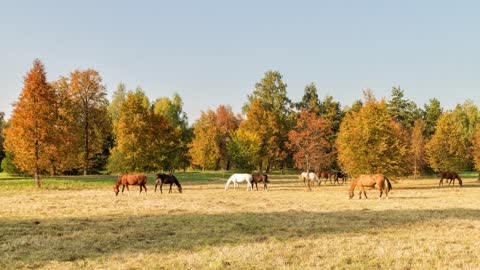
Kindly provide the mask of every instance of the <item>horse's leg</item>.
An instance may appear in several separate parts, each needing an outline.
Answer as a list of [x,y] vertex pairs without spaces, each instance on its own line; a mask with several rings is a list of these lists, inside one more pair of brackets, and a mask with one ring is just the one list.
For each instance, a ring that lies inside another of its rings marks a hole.
[[163,189],[162,191],[163,184],[163,180],[160,184],[160,189],[162,195],[163,193]]
[[142,191],[142,185],[139,185],[139,189],[140,187],[139,192],[137,196],[137,197],[140,196],[140,195]]
[[253,188],[253,183],[255,183],[256,189],[258,192],[258,183],[256,182],[252,182],[252,190]]
[[380,194],[378,199],[381,200],[381,198],[383,194],[383,187],[384,189],[383,185],[380,189],[379,187]]
[[128,196],[130,196],[129,186],[127,182],[126,187],[126,188],[128,192]]
[[147,188],[145,183],[143,186],[145,193],[146,196],[147,194]]
[[267,190],[268,192],[268,187],[266,182],[264,182],[264,190]]
[[441,184],[443,188],[443,177],[442,177],[439,182],[439,186],[438,184],[439,188]]
[[125,184],[124,186],[122,183],[122,195],[124,195]]
[[172,193],[172,187],[173,183],[170,183],[169,193]]
[[158,184],[156,182],[155,185],[154,193],[156,193],[157,187]]

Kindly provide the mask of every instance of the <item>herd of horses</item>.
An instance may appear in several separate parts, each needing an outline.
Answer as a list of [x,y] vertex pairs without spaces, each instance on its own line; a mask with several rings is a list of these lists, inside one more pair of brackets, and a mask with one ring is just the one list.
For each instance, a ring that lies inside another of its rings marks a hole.
[[[388,200],[388,194],[392,188],[390,180],[384,174],[367,174],[357,176],[352,182],[349,189],[349,198],[352,199],[357,185],[360,189],[359,196],[361,200],[363,192],[365,198],[368,198],[364,187],[373,187],[379,190],[379,199],[382,198],[383,192]],[[252,190],[255,184],[256,190],[258,190],[258,183],[264,183],[264,191],[268,190],[268,175],[264,173],[255,173],[251,174],[243,173],[235,173],[229,177],[225,185],[225,192],[229,189],[230,184],[233,184],[235,191],[240,182],[247,182],[247,191]],[[316,181],[319,187],[323,178],[325,178],[325,184],[328,179],[332,184],[332,177],[334,180],[333,184],[337,183],[340,184],[339,179],[342,179],[342,184],[347,182],[348,174],[344,172],[341,171],[337,172],[301,172],[300,178],[310,191],[312,182],[312,187]],[[129,186],[137,185],[140,187],[139,196],[143,190],[147,194],[147,176],[144,174],[135,174],[131,175],[123,175],[118,178],[114,186],[114,191],[116,196],[120,191],[120,185],[122,185],[122,195],[126,187],[129,196],[130,194]],[[172,193],[172,185],[175,184],[177,186],[179,193],[182,193],[182,187],[177,178],[172,174],[159,173],[155,175],[155,193],[160,184],[160,191],[163,195],[162,184],[170,184],[169,193]],[[439,183],[439,187],[443,187],[443,180],[445,179],[449,185],[455,185],[455,180],[458,180],[460,186],[462,186],[462,180],[456,172],[439,172],[440,179]]]

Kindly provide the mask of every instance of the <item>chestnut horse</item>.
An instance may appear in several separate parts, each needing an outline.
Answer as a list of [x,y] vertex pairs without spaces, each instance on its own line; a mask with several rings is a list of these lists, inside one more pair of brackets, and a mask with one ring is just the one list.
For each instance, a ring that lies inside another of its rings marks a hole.
[[462,180],[456,172],[440,172],[439,175],[441,178],[439,182],[439,188],[441,183],[442,188],[443,186],[443,179],[450,180],[449,182],[449,186],[453,180],[453,187],[455,183],[455,179],[458,179],[460,187],[461,185],[462,187]]
[[126,186],[128,193],[129,197],[130,196],[129,185],[139,185],[140,187],[140,191],[138,195],[139,196],[142,191],[142,187],[145,191],[145,195],[147,195],[147,189],[146,187],[147,179],[146,175],[142,174],[137,174],[133,175],[123,175],[118,178],[115,184],[114,189],[115,195],[117,196],[119,192],[119,186],[122,185],[122,195]]
[[[325,184],[329,179],[331,184],[332,182],[331,178],[336,176],[334,172],[320,171],[318,174],[318,178],[320,179],[320,183],[322,178],[325,178]],[[337,183],[338,181],[338,179],[334,179],[336,180]],[[335,181],[334,182],[335,184]]]
[[373,174],[369,175],[360,175],[354,179],[349,190],[349,196],[351,200],[354,195],[354,191],[357,185],[360,187],[359,199],[361,199],[362,191],[365,196],[367,200],[367,196],[365,191],[365,187],[372,187],[376,185],[376,188],[380,191],[379,200],[380,200],[384,190],[388,200],[388,192],[392,189],[392,185],[387,177],[381,174]]
[[258,190],[258,186],[257,183],[262,182],[264,183],[264,190],[268,190],[267,183],[269,183],[268,176],[267,174],[263,173],[253,173],[252,176],[252,183],[251,181],[252,188],[253,190],[253,184],[255,184],[256,188],[256,190]]
[[177,178],[172,174],[168,174],[161,173],[157,174],[156,173],[155,182],[155,193],[159,184],[160,186],[160,190],[162,195],[163,193],[162,188],[163,184],[170,184],[169,194],[170,193],[172,193],[172,185],[174,184],[177,186],[179,193],[182,193],[182,187],[179,182]]

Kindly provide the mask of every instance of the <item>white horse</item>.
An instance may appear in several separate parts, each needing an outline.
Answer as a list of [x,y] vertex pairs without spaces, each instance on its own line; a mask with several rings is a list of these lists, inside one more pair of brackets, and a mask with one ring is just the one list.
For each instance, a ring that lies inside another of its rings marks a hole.
[[[317,181],[318,185],[320,185],[321,181],[321,180],[318,176],[318,175],[313,172],[302,172],[300,176],[300,179],[303,180],[305,186],[306,185],[310,190],[310,181]],[[307,184],[306,182],[307,180]]]
[[252,176],[249,174],[233,174],[227,181],[225,186],[225,190],[228,190],[230,183],[233,183],[234,185],[234,190],[236,190],[236,186],[237,186],[239,182],[243,182],[246,181],[247,183],[247,192],[249,189],[252,190],[251,181],[252,183]]

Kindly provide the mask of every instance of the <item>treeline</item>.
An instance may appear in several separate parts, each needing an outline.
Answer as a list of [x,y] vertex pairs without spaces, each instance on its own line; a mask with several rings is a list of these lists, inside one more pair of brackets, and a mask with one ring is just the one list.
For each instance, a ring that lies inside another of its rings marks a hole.
[[269,171],[273,169],[296,168],[304,170],[344,170],[353,174],[378,172],[396,175],[417,175],[425,171],[472,170],[480,166],[480,132],[478,107],[470,101],[457,105],[453,110],[444,111],[437,99],[431,99],[422,109],[404,96],[404,91],[398,87],[393,87],[390,99],[377,99],[370,90],[364,91],[364,98],[344,107],[330,96],[320,99],[315,84],[306,85],[302,100],[295,102],[287,97],[287,87],[278,71],[269,71],[255,86],[239,114],[234,113],[229,105],[221,105],[215,110],[204,111],[191,127],[188,123],[181,98],[177,93],[171,98],[165,97],[150,101],[141,89],[128,90],[121,83],[109,103],[101,76],[94,70],[77,70],[52,82],[47,82],[45,68],[39,60],[35,60],[32,68],[24,77],[24,86],[8,122],[0,115],[0,154],[3,169],[10,173],[34,175],[37,185],[41,185],[40,174],[86,174],[106,171],[111,173],[171,171],[190,167],[205,170],[232,169]]

